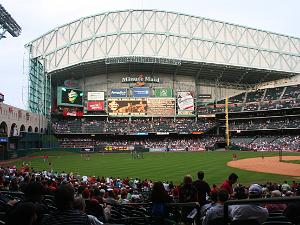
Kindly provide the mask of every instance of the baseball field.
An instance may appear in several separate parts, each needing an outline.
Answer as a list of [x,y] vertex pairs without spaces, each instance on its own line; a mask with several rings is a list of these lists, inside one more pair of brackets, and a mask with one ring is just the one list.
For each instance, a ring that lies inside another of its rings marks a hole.
[[[222,183],[230,173],[235,172],[239,177],[239,182],[244,184],[257,183],[264,183],[268,181],[279,182],[295,180],[299,182],[300,176],[289,176],[269,173],[271,171],[255,172],[237,168],[230,167],[226,164],[231,161],[233,152],[227,152],[223,151],[217,152],[182,152],[144,153],[144,159],[133,159],[129,153],[108,154],[96,153],[90,154],[89,158],[81,154],[62,151],[49,151],[47,152],[39,152],[24,159],[13,162],[12,165],[20,166],[24,163],[27,163],[36,170],[52,169],[58,172],[72,172],[76,174],[94,176],[108,176],[124,178],[128,176],[133,178],[150,179],[154,181],[172,181],[177,184],[181,183],[184,175],[189,174],[195,179],[197,171],[201,170],[205,172],[205,179],[211,184],[218,184]],[[278,152],[264,152],[264,157],[262,167],[274,163],[273,167],[277,167],[276,163],[278,160],[274,157],[278,156]],[[262,152],[236,152],[238,160],[258,157],[254,161],[262,160]],[[300,156],[300,153],[283,153],[287,156]],[[48,162],[44,162],[43,155],[49,155]],[[267,159],[273,157],[273,162]]]

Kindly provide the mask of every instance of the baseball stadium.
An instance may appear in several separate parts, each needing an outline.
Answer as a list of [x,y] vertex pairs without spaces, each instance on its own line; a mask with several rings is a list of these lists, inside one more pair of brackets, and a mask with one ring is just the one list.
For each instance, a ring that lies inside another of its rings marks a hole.
[[[0,155],[1,175],[0,208],[4,210],[8,202],[1,198],[1,194],[9,200],[21,200],[28,194],[24,182],[34,190],[37,181],[44,189],[45,205],[51,213],[60,208],[57,195],[70,191],[62,183],[71,183],[75,193],[83,197],[86,205],[85,212],[108,224],[270,224],[300,224],[300,216],[290,217],[289,205],[299,202],[300,184],[300,38],[192,15],[160,10],[122,10],[102,13],[81,18],[55,28],[26,44],[28,89],[27,111],[0,102]],[[229,205],[251,204],[265,204],[246,218],[238,219]],[[211,218],[213,210],[207,208],[203,213],[204,206],[214,199],[213,192],[218,198],[217,204],[222,204],[222,217]],[[161,201],[168,206],[168,212],[157,212],[156,205]],[[42,217],[31,224],[57,224]],[[0,219],[5,224],[14,224],[4,220],[1,213]],[[282,207],[272,209],[271,204]],[[228,195],[224,201],[224,190]]]

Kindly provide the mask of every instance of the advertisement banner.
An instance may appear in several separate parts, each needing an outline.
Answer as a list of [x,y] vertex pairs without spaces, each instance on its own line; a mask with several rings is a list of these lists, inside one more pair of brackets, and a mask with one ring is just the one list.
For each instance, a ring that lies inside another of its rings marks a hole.
[[146,132],[141,132],[137,133],[133,133],[133,135],[148,135],[148,133]]
[[146,115],[147,109],[147,103],[146,99],[142,98],[138,99],[138,98],[134,99],[108,99],[108,111],[109,115],[116,115],[114,116],[121,115],[137,115],[135,116],[142,115]]
[[111,97],[127,97],[127,89],[111,89],[110,96]]
[[194,110],[194,98],[191,92],[189,91],[181,91],[177,92],[177,99],[178,111],[178,115],[192,115]]
[[173,89],[169,88],[159,88],[155,89],[155,97],[173,97]]
[[149,148],[149,152],[166,152],[167,150],[167,148]]
[[103,91],[101,92],[88,92],[88,95],[87,100],[90,101],[104,101],[104,93]]
[[64,86],[71,88],[78,88],[79,86],[79,81],[78,80],[68,79],[70,80],[65,80],[64,82]]
[[88,152],[94,152],[94,148],[82,148],[81,147],[80,152],[90,153]]
[[195,116],[194,113],[194,111],[190,110],[178,110],[178,113],[176,114],[186,116],[188,115]]
[[104,101],[94,101],[90,102],[87,102],[87,110],[90,111],[103,111],[105,110],[105,106]]
[[129,151],[134,150],[134,146],[119,146],[107,145],[109,146],[104,146],[104,150],[109,151]]
[[148,116],[159,117],[173,117],[175,114],[175,98],[148,98],[147,101],[147,107],[148,105],[147,114]]
[[63,87],[58,87],[57,90],[57,101],[58,105],[75,106],[77,106],[82,107],[83,101],[82,103],[83,97],[83,92],[80,90]]
[[8,137],[0,137],[0,143],[3,142],[8,142]]
[[211,99],[212,97],[212,95],[210,94],[199,94],[198,97],[200,99]]
[[169,135],[169,132],[156,132],[157,135]]
[[136,87],[132,88],[132,96],[135,97],[148,97],[150,95],[150,91],[149,87]]
[[83,115],[83,111],[79,110],[77,110],[74,108],[63,108],[63,116],[69,116],[82,117]]

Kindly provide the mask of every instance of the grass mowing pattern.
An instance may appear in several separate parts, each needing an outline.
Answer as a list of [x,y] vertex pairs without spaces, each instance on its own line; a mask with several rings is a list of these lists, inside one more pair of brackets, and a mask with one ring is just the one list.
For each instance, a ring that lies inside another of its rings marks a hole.
[[[137,177],[143,179],[147,178],[156,181],[172,181],[176,183],[181,183],[184,175],[189,174],[195,179],[197,171],[201,170],[205,172],[205,179],[211,184],[220,184],[226,179],[231,172],[237,173],[239,177],[239,182],[244,184],[257,183],[264,183],[268,181],[281,182],[294,179],[290,177],[272,174],[260,173],[247,171],[225,166],[227,162],[232,160],[232,152],[179,152],[157,153],[144,153],[144,159],[132,159],[130,154],[126,153],[122,154],[105,154],[97,153],[91,154],[90,160],[88,160],[80,154],[60,151],[55,151],[51,152],[43,152],[33,155],[40,155],[49,154],[49,160],[52,164],[54,171],[63,172],[61,171],[77,173],[81,175],[110,176],[123,178],[127,176],[134,178]],[[49,169],[48,164],[43,162],[43,158],[32,158],[29,163],[35,170]],[[260,157],[262,153],[250,152],[234,152],[238,154],[238,159],[253,157]],[[264,157],[279,155],[275,152],[264,152]],[[19,161],[13,164],[20,166],[23,161]],[[285,153],[285,155],[300,155],[296,153]]]

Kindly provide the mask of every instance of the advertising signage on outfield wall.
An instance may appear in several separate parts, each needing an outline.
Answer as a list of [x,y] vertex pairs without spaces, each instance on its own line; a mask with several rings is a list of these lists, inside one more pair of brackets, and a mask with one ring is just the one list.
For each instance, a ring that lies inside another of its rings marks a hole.
[[134,98],[132,99],[108,99],[108,111],[109,115],[114,116],[129,116],[127,115],[135,116],[139,116],[146,115],[147,107],[147,102],[145,98]]
[[83,99],[83,92],[80,90],[63,87],[57,87],[57,101],[58,105],[73,106],[82,107],[83,103],[82,101]]
[[100,92],[88,92],[88,96],[87,97],[88,101],[104,101],[104,92],[102,91]]
[[127,97],[127,89],[123,89],[119,88],[121,89],[111,89],[110,96],[111,97]]
[[173,89],[169,88],[156,88],[155,91],[155,97],[173,97]]
[[132,96],[135,97],[148,97],[150,95],[150,91],[149,87],[136,87],[132,88]]
[[87,110],[90,111],[103,111],[105,110],[105,106],[104,101],[90,101],[92,102],[87,102]]
[[129,151],[134,150],[134,146],[117,146],[110,145],[102,147],[105,149],[103,150],[110,151]]

